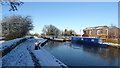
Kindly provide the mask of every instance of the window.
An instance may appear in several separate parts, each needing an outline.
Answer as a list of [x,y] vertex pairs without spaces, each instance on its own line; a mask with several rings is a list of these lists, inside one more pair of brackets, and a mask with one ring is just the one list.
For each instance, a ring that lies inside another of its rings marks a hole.
[[93,32],[89,31],[89,35],[92,35],[92,33]]
[[105,32],[106,35],[108,35],[108,29],[106,29]]
[[83,40],[83,38],[80,39]]
[[94,39],[90,40],[93,42],[94,42]]
[[98,30],[97,33],[97,35],[100,35],[100,30]]

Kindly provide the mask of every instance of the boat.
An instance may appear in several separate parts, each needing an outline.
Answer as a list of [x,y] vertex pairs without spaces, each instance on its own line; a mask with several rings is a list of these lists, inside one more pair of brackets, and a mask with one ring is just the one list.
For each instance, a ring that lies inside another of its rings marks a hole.
[[110,45],[104,44],[102,43],[106,42],[106,39],[99,38],[95,38],[85,37],[72,37],[71,41],[72,39],[72,42],[76,42],[77,43],[89,45],[100,46],[108,46]]

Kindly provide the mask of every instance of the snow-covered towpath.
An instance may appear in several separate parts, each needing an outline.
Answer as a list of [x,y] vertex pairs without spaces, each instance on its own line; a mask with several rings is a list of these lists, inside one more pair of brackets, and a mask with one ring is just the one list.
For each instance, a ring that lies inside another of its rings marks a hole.
[[34,66],[34,64],[28,50],[27,51],[28,47],[33,46],[34,46],[34,43],[38,40],[32,39],[28,39],[28,40],[20,44],[9,53],[2,58],[2,65],[5,66]]
[[48,40],[44,39],[41,39],[39,38],[37,39],[29,39],[24,42],[20,44],[11,51],[4,56],[2,58],[2,65],[5,66],[38,66],[42,67],[47,66],[59,66],[61,68],[63,67],[64,68],[66,67],[67,68],[67,66],[57,59],[52,55],[44,49],[42,48],[41,48],[38,50],[34,50],[34,45],[36,42],[40,42],[42,43]]

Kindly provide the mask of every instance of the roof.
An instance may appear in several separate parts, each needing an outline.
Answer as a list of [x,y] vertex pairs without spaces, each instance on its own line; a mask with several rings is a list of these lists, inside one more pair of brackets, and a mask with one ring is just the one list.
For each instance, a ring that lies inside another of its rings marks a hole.
[[97,29],[101,29],[105,27],[108,27],[106,26],[98,26],[96,27],[90,27],[83,29],[86,30]]

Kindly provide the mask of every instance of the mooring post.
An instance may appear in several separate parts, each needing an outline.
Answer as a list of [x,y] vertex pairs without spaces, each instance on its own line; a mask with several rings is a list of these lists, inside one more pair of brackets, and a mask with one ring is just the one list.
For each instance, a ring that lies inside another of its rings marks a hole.
[[35,50],[38,50],[39,46],[38,47],[38,43],[36,43],[34,44]]

